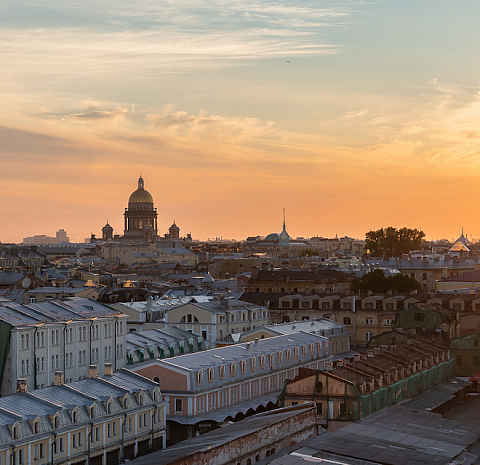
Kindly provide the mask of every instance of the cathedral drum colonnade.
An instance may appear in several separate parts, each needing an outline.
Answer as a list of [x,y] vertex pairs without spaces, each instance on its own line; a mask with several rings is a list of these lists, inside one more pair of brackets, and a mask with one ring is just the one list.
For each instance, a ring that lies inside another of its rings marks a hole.
[[128,204],[124,214],[125,220],[124,239],[141,240],[150,241],[157,237],[157,210],[154,206],[153,196],[144,188],[144,181],[141,175],[138,181],[138,188],[130,196]]

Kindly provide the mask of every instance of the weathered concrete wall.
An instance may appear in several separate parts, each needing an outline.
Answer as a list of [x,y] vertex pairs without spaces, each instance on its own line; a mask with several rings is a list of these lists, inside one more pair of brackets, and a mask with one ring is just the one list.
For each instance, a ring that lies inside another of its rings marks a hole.
[[[246,465],[249,460],[253,463],[305,439],[316,434],[316,417],[315,408],[313,407],[307,411],[304,411],[283,421],[276,422],[257,431],[211,449],[208,445],[208,439],[206,437],[205,450],[170,462],[169,465]],[[275,422],[275,415],[272,415],[272,422]]]

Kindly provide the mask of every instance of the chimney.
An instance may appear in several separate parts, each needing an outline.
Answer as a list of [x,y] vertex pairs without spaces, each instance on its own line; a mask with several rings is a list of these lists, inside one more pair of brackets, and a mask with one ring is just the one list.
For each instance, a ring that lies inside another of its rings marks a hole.
[[97,365],[90,365],[89,368],[88,378],[94,378],[98,377],[98,369]]
[[374,357],[374,351],[370,349],[367,352],[367,357]]
[[381,347],[375,347],[374,349],[374,353],[375,355],[379,355],[381,351],[380,348]]
[[18,393],[27,391],[27,380],[23,378],[19,378],[21,379],[17,379],[17,387],[16,392]]
[[104,375],[107,376],[113,376],[113,367],[112,363],[108,362],[104,364]]
[[343,359],[340,360],[339,359],[336,363],[336,366],[339,367],[343,367],[344,363]]
[[354,358],[353,356],[354,362],[360,362],[361,360],[361,355],[359,354],[354,354]]
[[55,371],[54,374],[54,383],[52,383],[56,386],[61,386],[63,383],[64,385],[64,375],[62,371]]

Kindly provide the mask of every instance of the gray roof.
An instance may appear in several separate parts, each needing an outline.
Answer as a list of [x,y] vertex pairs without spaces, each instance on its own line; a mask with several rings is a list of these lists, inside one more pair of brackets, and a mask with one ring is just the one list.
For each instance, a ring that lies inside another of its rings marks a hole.
[[447,380],[420,393],[400,404],[403,407],[408,409],[430,411],[442,405],[448,401],[454,398],[456,393],[472,383],[458,378],[452,378],[454,379]]
[[61,300],[53,300],[39,303],[25,304],[19,304],[0,297],[0,319],[14,326],[35,325],[39,323],[63,321],[67,320],[90,319],[96,317],[110,317],[122,315],[120,313],[96,301],[84,298],[72,297]]
[[237,311],[246,310],[253,310],[264,309],[267,307],[262,307],[258,305],[244,301],[236,299],[226,299],[222,301],[218,300],[214,300],[206,302],[195,303],[191,302],[190,304],[211,312],[215,313],[216,312]]
[[301,332],[288,335],[279,336],[258,340],[258,343],[244,343],[221,347],[217,348],[170,358],[165,360],[157,361],[157,363],[175,367],[180,367],[190,371],[196,371],[201,367],[217,366],[227,362],[247,358],[251,355],[259,356],[276,351],[320,341],[326,339],[321,336]]
[[19,282],[20,281],[25,277],[23,273],[10,273],[0,272],[0,285],[13,285]]
[[426,412],[409,411],[396,407],[387,407],[363,419],[335,432],[319,436],[309,441],[309,447],[316,448],[318,452],[313,455],[321,457],[324,452],[331,454],[337,454],[345,458],[368,460],[375,463],[394,465],[422,465],[430,463],[446,463],[461,453],[467,447],[480,438],[480,427],[443,418],[435,414]]

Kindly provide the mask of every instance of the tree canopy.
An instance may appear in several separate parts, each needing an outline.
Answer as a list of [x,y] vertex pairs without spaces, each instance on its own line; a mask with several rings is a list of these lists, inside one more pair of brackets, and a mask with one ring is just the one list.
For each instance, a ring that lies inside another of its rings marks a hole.
[[353,283],[353,288],[354,292],[365,292],[369,291],[381,293],[385,293],[389,291],[401,293],[407,293],[416,290],[421,292],[422,288],[421,284],[413,278],[399,273],[386,277],[382,269],[376,269],[366,274],[359,280]]
[[369,250],[372,257],[398,257],[411,251],[420,249],[422,244],[422,240],[425,236],[425,232],[415,229],[405,228],[397,229],[393,227],[389,227],[373,231],[366,232],[366,239],[365,248]]

